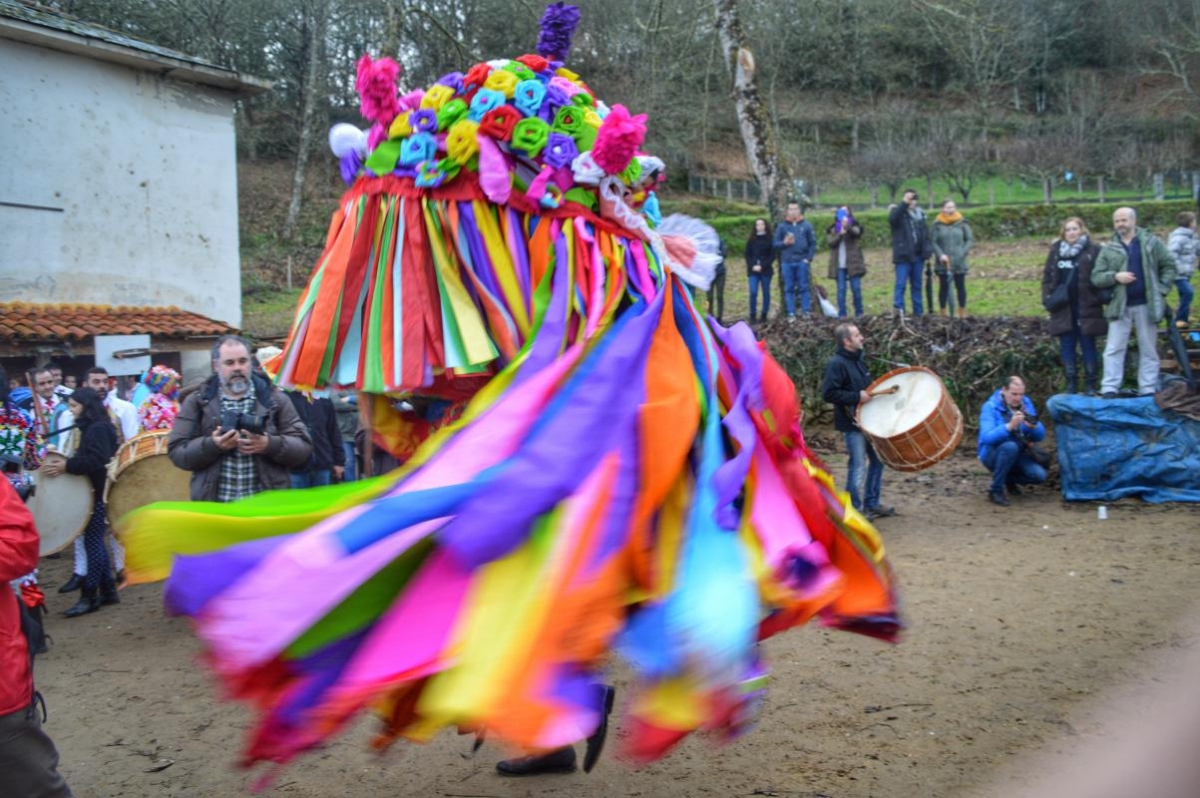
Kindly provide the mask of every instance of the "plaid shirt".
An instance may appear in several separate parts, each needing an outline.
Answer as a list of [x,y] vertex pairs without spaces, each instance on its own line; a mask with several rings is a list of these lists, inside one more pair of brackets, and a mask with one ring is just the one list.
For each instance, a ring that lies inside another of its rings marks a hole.
[[[222,459],[218,483],[217,501],[225,503],[235,501],[252,495],[260,491],[261,487],[258,470],[257,457],[234,450],[226,453]],[[254,414],[256,407],[255,394],[252,392],[242,399],[232,399],[222,395],[220,400],[222,414],[234,411],[247,414]]]

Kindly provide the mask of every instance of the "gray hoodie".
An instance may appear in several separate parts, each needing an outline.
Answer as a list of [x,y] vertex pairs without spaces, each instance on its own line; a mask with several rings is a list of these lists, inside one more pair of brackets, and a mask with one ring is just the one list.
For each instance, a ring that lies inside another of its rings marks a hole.
[[1178,227],[1169,234],[1167,248],[1175,258],[1177,267],[1178,278],[1187,278],[1194,272],[1200,247],[1200,243],[1195,230],[1189,227]]

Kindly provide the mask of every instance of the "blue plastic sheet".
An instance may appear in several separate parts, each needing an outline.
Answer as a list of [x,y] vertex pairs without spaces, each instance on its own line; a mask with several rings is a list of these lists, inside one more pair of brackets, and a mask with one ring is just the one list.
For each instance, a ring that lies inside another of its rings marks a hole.
[[1160,410],[1151,397],[1106,400],[1094,397],[1062,394],[1051,397],[1045,404],[1053,421],[1064,498],[1073,501],[1112,501],[1131,496],[1155,503],[1175,501],[1200,501],[1200,423],[1178,414]]

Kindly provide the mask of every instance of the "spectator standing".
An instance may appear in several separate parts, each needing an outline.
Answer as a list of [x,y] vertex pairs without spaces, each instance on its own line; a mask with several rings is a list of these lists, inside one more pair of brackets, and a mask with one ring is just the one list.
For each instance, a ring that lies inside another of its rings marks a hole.
[[1192,212],[1181,212],[1177,217],[1177,227],[1169,234],[1167,247],[1176,260],[1177,272],[1175,283],[1180,298],[1175,320],[1178,326],[1184,328],[1188,326],[1191,304],[1194,294],[1190,281],[1196,266],[1197,258],[1200,253],[1200,241],[1197,237],[1197,215]]
[[851,291],[856,316],[864,315],[861,282],[867,270],[861,246],[861,240],[864,232],[861,223],[854,217],[850,206],[842,206],[837,210],[834,223],[826,229],[826,243],[830,250],[828,278],[836,281],[837,291],[837,308],[839,317],[843,318],[847,316],[846,294],[848,284]]
[[169,438],[168,449],[170,459],[178,467],[192,472],[191,500],[229,502],[270,489],[290,488],[290,469],[305,464],[312,450],[311,440],[294,407],[281,390],[262,376],[253,373],[251,350],[248,342],[238,336],[226,335],[217,340],[212,349],[213,375],[202,386],[184,399]]
[[[773,265],[775,256],[772,233],[769,223],[764,219],[755,219],[754,228],[746,243],[745,254],[749,291],[750,322],[767,321],[770,304],[770,286],[773,274]],[[760,318],[757,314],[757,297],[761,290],[762,297],[762,313]]]
[[888,216],[892,239],[892,254],[895,271],[895,282],[893,306],[897,314],[903,314],[905,307],[905,287],[911,287],[913,314],[918,316],[923,313],[922,284],[922,265],[931,256],[932,251],[925,214],[918,204],[919,198],[917,192],[907,188],[902,195],[902,203],[890,207]]
[[333,397],[333,402],[336,413],[339,432],[342,440],[344,454],[345,468],[343,475],[343,482],[356,481],[360,475],[355,443],[359,422],[358,398],[354,393],[339,393]]
[[779,254],[784,290],[785,308],[789,322],[796,319],[796,293],[800,293],[800,307],[804,316],[809,317],[811,313],[810,265],[816,251],[815,233],[810,223],[805,219],[799,202],[788,202],[785,218],[774,230],[773,247]]
[[1117,396],[1124,378],[1126,353],[1131,332],[1136,328],[1139,354],[1138,392],[1141,396],[1157,393],[1160,366],[1156,330],[1165,313],[1166,297],[1176,279],[1176,262],[1165,244],[1149,231],[1138,227],[1135,209],[1124,207],[1114,211],[1113,219],[1116,236],[1101,247],[1092,274],[1092,284],[1098,288],[1116,288],[1104,311],[1109,325],[1104,355],[1102,395],[1108,398]]
[[312,453],[303,465],[292,469],[290,477],[292,488],[305,488],[329,485],[336,481],[340,482],[344,473],[345,454],[339,429],[336,411],[329,397],[298,391],[287,391],[288,395],[299,417],[307,429],[312,442]]
[[1092,240],[1082,219],[1072,216],[1063,223],[1058,240],[1051,244],[1044,267],[1042,282],[1042,304],[1050,314],[1049,333],[1060,338],[1060,351],[1066,379],[1065,388],[1067,393],[1078,393],[1078,367],[1080,355],[1083,363],[1085,392],[1091,396],[1098,391],[1099,360],[1096,339],[1107,331],[1103,304],[1090,279],[1100,247]]
[[946,199],[932,226],[931,245],[935,259],[935,271],[939,280],[939,292],[938,296],[939,310],[944,315],[950,313],[947,305],[951,305],[950,284],[952,279],[957,302],[957,313],[960,318],[966,318],[967,293],[966,288],[966,277],[969,269],[968,256],[974,244],[973,234],[969,224],[958,210],[955,202],[951,199]]
[[716,319],[719,323],[723,323],[725,282],[727,273],[726,262],[728,247],[724,238],[720,236],[718,252],[720,259],[717,265],[713,281],[710,285],[708,292],[708,313]]

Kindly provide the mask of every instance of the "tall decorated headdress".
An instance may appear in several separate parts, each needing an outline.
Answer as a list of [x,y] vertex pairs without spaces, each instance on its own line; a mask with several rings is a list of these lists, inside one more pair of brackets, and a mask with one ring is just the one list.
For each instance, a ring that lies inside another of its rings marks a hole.
[[[138,510],[122,523],[130,582],[171,577],[165,596],[170,610],[194,617],[225,685],[261,710],[245,758],[283,763],[326,740],[367,707],[382,718],[378,742],[430,739],[447,725],[478,732],[516,749],[542,751],[597,736],[610,704],[602,673],[612,651],[632,666],[633,681],[617,698],[625,714],[624,752],[636,760],[656,759],[697,728],[732,737],[751,727],[768,672],[756,641],[819,616],[828,625],[891,639],[900,628],[882,541],[803,443],[795,386],[743,323],[727,329],[700,314],[687,286],[705,286],[715,264],[717,236],[701,222],[658,217],[654,193],[663,165],[641,151],[646,119],[604,102],[565,64],[579,12],[557,2],[546,10],[537,54],[480,63],[422,90],[398,94],[396,62],[362,58],[357,87],[370,128],[336,127],[330,137],[348,183],[282,353],[265,366],[281,384],[303,388],[354,387],[376,440],[407,458],[401,469],[366,482],[258,495],[234,504],[166,504]],[[454,408],[413,428],[400,417],[448,403]]]

